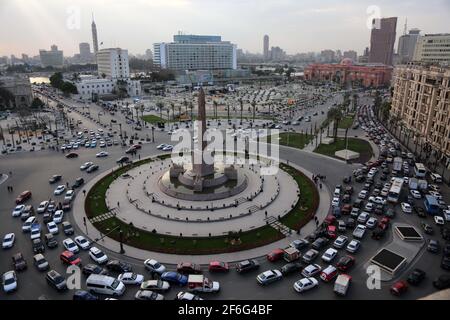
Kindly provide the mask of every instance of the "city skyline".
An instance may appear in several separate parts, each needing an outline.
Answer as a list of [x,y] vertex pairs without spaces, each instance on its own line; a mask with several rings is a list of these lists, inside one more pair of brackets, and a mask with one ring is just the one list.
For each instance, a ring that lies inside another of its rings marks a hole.
[[[133,54],[142,53],[151,48],[153,43],[168,41],[181,30],[187,34],[220,34],[224,40],[234,42],[242,50],[262,54],[262,38],[265,34],[269,35],[272,45],[281,47],[289,54],[304,52],[318,52],[325,49],[356,50],[360,55],[370,41],[370,31],[367,27],[367,22],[373,14],[369,7],[374,4],[379,7],[381,17],[398,16],[397,39],[402,34],[404,22],[407,16],[409,28],[419,28],[424,33],[439,33],[450,32],[446,22],[450,18],[450,14],[445,15],[443,8],[450,8],[450,4],[443,0],[432,0],[424,4],[417,0],[401,1],[394,4],[388,1],[347,1],[341,4],[336,0],[327,0],[317,4],[310,0],[302,1],[285,0],[279,1],[259,1],[253,0],[218,2],[220,1],[190,0],[151,1],[139,0],[131,3],[120,0],[107,1],[103,0],[77,1],[76,5],[67,1],[34,0],[22,1],[3,0],[0,17],[4,24],[15,24],[13,29],[1,28],[0,36],[3,40],[0,46],[0,56],[13,54],[19,56],[23,53],[33,56],[38,54],[39,50],[55,44],[64,51],[65,57],[78,53],[78,43],[85,42],[92,44],[91,29],[92,11],[94,15],[98,30],[98,43],[104,42],[103,48],[114,47],[126,48]],[[120,15],[125,5],[127,8],[128,16]],[[116,23],[118,15],[121,23]]]

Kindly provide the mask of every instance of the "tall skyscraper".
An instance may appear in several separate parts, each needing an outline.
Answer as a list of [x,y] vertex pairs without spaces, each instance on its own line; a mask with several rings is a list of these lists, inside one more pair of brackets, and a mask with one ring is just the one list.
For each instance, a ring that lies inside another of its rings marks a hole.
[[392,65],[393,61],[394,47],[396,37],[397,17],[389,17],[391,18],[373,19],[370,44],[369,63],[382,63],[388,65]]
[[412,61],[417,42],[420,35],[420,30],[418,29],[411,29],[407,35],[406,33],[399,37],[398,49],[397,52],[399,56],[400,62],[401,63],[406,63]]
[[98,43],[97,30],[96,26],[93,15],[92,18],[92,24],[91,26],[92,30],[93,46],[94,54],[97,54],[98,50]]
[[268,35],[264,35],[263,42],[263,53],[265,61],[270,59],[269,52],[269,37]]

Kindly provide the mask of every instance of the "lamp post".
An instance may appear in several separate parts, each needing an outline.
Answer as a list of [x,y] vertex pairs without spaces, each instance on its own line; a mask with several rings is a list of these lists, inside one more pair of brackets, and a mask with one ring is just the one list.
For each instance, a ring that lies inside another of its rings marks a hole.
[[122,229],[119,229],[119,234],[120,250],[120,254],[124,254],[125,252],[124,248],[123,247],[123,233]]

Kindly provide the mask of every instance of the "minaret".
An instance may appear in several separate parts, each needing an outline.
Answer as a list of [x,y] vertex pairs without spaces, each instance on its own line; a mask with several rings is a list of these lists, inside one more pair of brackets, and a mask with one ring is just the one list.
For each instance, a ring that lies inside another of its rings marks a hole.
[[94,54],[96,55],[98,51],[98,43],[97,30],[96,25],[95,23],[93,13],[92,16],[92,24],[91,26],[92,30],[93,46]]

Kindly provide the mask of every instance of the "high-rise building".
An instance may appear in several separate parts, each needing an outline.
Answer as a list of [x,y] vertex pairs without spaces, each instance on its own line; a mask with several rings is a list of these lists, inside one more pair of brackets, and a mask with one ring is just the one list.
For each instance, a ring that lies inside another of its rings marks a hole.
[[352,60],[353,62],[357,62],[357,52],[352,50],[348,50],[350,51],[344,51],[343,56],[343,58],[347,58]]
[[97,30],[96,26],[93,15],[92,18],[92,22],[91,26],[92,32],[93,46],[94,54],[97,54],[98,50],[98,43]]
[[126,79],[130,77],[129,69],[129,65],[128,50],[117,48],[110,48],[108,49],[102,49],[97,52],[98,75],[103,77],[104,76],[113,79]]
[[450,65],[450,34],[446,34],[428,34],[419,37],[416,47],[414,55],[414,60],[422,62],[443,64]]
[[335,52],[332,50],[322,50],[320,54],[320,61],[323,63],[330,63],[335,61]]
[[155,43],[153,56],[154,64],[163,69],[168,69],[181,71],[192,70],[212,70],[237,69],[236,45],[226,41],[222,41],[220,36],[188,35],[180,35],[174,36],[174,42],[168,43]]
[[80,43],[79,46],[79,58],[80,62],[85,63],[91,62],[92,60],[92,56],[89,43]]
[[42,67],[49,67],[49,66],[58,68],[63,67],[64,58],[63,57],[63,51],[58,49],[57,45],[52,45],[50,51],[45,50],[41,50],[39,51],[40,55],[40,59]]
[[371,32],[370,46],[369,61],[371,63],[382,63],[388,65],[392,65],[393,63],[394,46],[396,38],[397,17],[389,17],[391,18],[373,19],[373,24]]
[[277,46],[278,47],[272,47],[270,51],[270,59],[274,61],[286,60],[286,54],[284,50]]
[[420,35],[420,30],[418,29],[411,29],[408,34],[405,34],[399,37],[398,48],[397,52],[399,56],[400,63],[407,63],[413,60],[414,56],[414,54],[417,42]]
[[263,54],[264,58],[266,61],[270,59],[269,46],[269,37],[268,35],[264,35],[263,42]]

